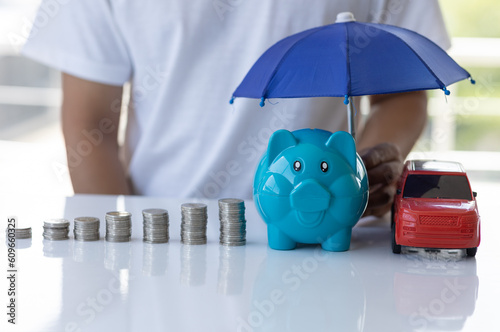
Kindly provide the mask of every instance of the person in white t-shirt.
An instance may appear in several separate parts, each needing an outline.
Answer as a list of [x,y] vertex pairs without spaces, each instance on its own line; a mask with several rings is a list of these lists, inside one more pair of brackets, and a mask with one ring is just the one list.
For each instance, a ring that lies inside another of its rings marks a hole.
[[[136,194],[183,198],[192,197],[219,198],[225,196],[251,198],[254,171],[272,132],[278,129],[320,128],[331,131],[347,130],[345,106],[340,98],[281,99],[268,102],[261,110],[258,100],[240,98],[230,107],[228,100],[251,66],[266,49],[282,38],[309,28],[333,23],[338,12],[351,11],[358,21],[393,24],[414,30],[426,36],[445,49],[450,45],[438,5],[436,0],[311,1],[299,0],[237,0],[169,0],[95,0],[81,1],[43,0],[30,36],[23,50],[25,55],[62,71],[63,104],[62,109],[62,123],[68,156],[68,164],[75,193]],[[357,147],[367,166],[371,186],[368,214],[382,215],[389,209],[404,159],[423,130],[426,120],[426,94],[422,91],[408,93],[370,96],[370,113],[366,122],[358,129]],[[117,141],[123,86],[127,81],[131,83],[126,139],[122,151]]]

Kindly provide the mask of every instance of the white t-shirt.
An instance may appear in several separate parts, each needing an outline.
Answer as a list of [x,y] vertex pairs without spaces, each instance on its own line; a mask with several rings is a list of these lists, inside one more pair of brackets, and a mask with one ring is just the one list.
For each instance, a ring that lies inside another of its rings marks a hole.
[[232,106],[227,101],[252,65],[265,50],[280,39],[309,28],[333,23],[338,12],[352,11],[357,21],[393,24],[417,31],[446,49],[450,45],[437,0],[374,0],[370,1],[296,0],[87,0],[83,1],[51,0],[42,2],[32,33],[23,50],[24,54],[72,75],[88,80],[113,85],[119,85],[132,81],[133,110],[129,112],[126,143],[127,170],[137,194],[177,197],[196,197],[219,198],[224,196],[251,198],[253,174],[272,132],[278,129],[320,128],[332,131],[345,130],[347,126],[346,109],[341,98],[282,99],[267,101],[264,108],[259,107],[259,100],[238,98]]

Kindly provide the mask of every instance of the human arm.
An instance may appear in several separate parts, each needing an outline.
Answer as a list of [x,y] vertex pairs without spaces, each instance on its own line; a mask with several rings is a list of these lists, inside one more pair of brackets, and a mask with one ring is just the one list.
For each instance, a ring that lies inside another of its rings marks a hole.
[[131,189],[127,182],[125,172],[119,159],[117,138],[122,92],[122,86],[107,85],[85,80],[63,73],[62,78],[63,101],[62,106],[62,127],[67,151],[69,171],[75,193],[114,194],[131,194]]
[[357,148],[366,166],[370,185],[370,195],[366,215],[381,216],[390,210],[396,189],[396,183],[402,171],[403,162],[424,129],[427,117],[427,97],[425,91],[416,91],[403,93],[370,96],[370,114],[357,139]]

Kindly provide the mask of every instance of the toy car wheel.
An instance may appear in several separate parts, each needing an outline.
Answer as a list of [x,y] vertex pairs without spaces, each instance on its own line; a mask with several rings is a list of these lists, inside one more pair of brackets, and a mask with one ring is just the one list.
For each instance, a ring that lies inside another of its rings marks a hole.
[[396,243],[395,234],[395,224],[393,221],[391,226],[392,240],[392,249],[393,253],[398,254],[402,253],[401,252],[401,245],[399,245]]
[[467,248],[466,250],[467,256],[472,257],[474,257],[476,255],[477,251],[477,247],[473,247],[475,248]]

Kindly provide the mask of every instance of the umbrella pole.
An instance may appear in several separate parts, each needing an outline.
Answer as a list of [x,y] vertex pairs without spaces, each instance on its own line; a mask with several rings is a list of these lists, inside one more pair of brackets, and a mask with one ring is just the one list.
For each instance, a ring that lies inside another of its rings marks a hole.
[[349,101],[347,105],[347,110],[348,128],[349,132],[352,136],[354,140],[355,138],[355,115],[353,109],[353,102],[352,97],[348,97]]

